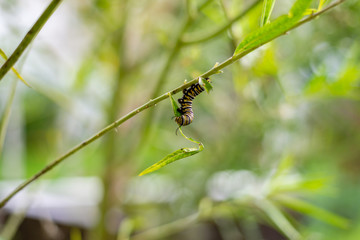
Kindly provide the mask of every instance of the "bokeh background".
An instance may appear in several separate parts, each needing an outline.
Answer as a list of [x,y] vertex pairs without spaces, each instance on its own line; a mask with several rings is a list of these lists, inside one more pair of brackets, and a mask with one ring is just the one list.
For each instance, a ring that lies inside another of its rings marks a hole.
[[[204,143],[204,151],[192,157],[178,161],[152,174],[137,177],[141,171],[179,148],[196,146],[179,135],[175,135],[176,126],[170,102],[166,100],[139,114],[105,136],[78,152],[16,196],[0,212],[0,239],[283,239],[298,239],[300,235],[307,239],[360,239],[360,106],[359,101],[360,69],[360,3],[355,0],[348,0],[329,12],[251,53],[212,77],[214,89],[210,94],[203,93],[194,100],[195,121],[183,129],[184,134]],[[157,96],[181,85],[185,79],[190,80],[231,56],[241,39],[259,26],[263,1],[252,2],[241,0],[137,1],[83,0],[79,1],[64,1],[49,20],[15,67],[32,88],[25,86],[11,71],[0,83],[0,114],[2,121],[0,167],[0,197],[4,197],[22,181],[32,176],[54,159],[128,112]],[[50,1],[1,0],[0,5],[0,48],[9,56],[46,7]],[[214,36],[209,36],[254,3],[250,11],[225,31]],[[286,13],[293,2],[277,1],[271,19]],[[8,106],[11,110],[8,124],[2,123]],[[314,8],[319,2],[313,1]]]

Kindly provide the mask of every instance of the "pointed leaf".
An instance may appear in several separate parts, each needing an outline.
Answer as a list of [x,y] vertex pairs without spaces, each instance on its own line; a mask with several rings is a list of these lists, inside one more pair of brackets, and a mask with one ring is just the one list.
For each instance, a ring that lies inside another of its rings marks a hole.
[[178,106],[176,101],[174,99],[170,93],[168,93],[172,106],[175,118],[176,117],[182,116],[181,115],[181,114],[178,110],[179,106]]
[[270,201],[265,199],[259,203],[259,206],[279,229],[281,231],[290,239],[301,239],[301,236],[299,232],[294,228],[290,222],[284,215],[279,208]]
[[264,0],[263,4],[263,8],[262,13],[260,25],[261,27],[265,25],[270,22],[270,18],[275,2],[275,0]]
[[306,202],[302,200],[287,196],[282,196],[276,199],[285,206],[294,210],[300,213],[308,215],[327,223],[335,226],[341,228],[346,228],[350,225],[349,224],[348,220],[344,218],[326,210],[318,207],[312,204]]
[[276,171],[275,176],[278,176],[284,174],[289,171],[294,167],[294,160],[292,155],[285,155],[280,161]]
[[248,50],[252,48],[266,43],[290,29],[302,18],[303,14],[309,6],[312,0],[297,0],[291,9],[289,14],[280,16],[272,22],[258,29],[251,33],[239,44],[234,53],[234,56],[238,55],[242,52]]
[[180,127],[179,129],[181,133],[186,139],[199,145],[199,148],[183,148],[176,151],[168,155],[164,158],[158,162],[149,167],[140,173],[139,176],[141,176],[150,173],[159,169],[173,162],[184,158],[189,157],[202,151],[203,151],[204,147],[202,143],[195,140],[191,138],[186,136],[182,131]]
[[199,84],[203,86],[204,86],[205,89],[208,94],[213,88],[213,86],[211,84],[209,79],[204,81],[203,82],[203,78],[199,77]]
[[252,48],[252,47],[260,45],[267,42],[276,36],[284,32],[288,29],[290,29],[293,24],[287,15],[283,15],[274,20],[272,23],[268,24],[263,27],[258,29],[251,33],[246,37],[244,39],[238,46],[235,51],[234,55],[237,55],[242,52]]
[[307,8],[309,8],[310,4],[311,4],[312,0],[296,0],[296,1],[293,5],[288,15],[297,19],[298,20],[302,17]]
[[141,176],[150,173],[159,169],[173,162],[184,158],[189,157],[202,151],[202,149],[192,148],[182,148],[168,155],[164,158],[158,162],[149,167],[140,173],[139,176]]
[[[19,73],[14,67],[11,68],[12,70],[19,79],[26,85],[31,88],[31,87],[23,78]],[[0,50],[0,54],[6,61],[8,58],[5,53],[1,48]]]

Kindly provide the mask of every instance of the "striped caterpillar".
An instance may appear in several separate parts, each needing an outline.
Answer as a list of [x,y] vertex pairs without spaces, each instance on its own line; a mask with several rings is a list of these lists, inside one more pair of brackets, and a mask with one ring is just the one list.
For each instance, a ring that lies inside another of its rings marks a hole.
[[[180,126],[178,127],[185,126],[191,124],[194,118],[194,115],[192,107],[192,102],[196,96],[203,92],[206,89],[198,83],[192,85],[188,88],[183,90],[183,94],[182,98],[178,99],[179,104],[180,103],[181,107],[177,109],[180,114],[182,114],[182,115],[175,118],[175,122]],[[209,78],[205,78],[205,80],[209,82]]]

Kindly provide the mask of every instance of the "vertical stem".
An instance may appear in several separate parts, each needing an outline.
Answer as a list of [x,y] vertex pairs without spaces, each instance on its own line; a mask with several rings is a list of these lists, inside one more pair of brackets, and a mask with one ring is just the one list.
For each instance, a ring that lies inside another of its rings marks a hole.
[[[106,227],[107,221],[106,217],[110,209],[114,206],[116,201],[114,191],[114,185],[115,175],[114,170],[116,166],[118,138],[116,136],[116,132],[111,132],[104,140],[104,148],[106,149],[105,156],[105,168],[103,174],[104,191],[103,200],[101,204],[101,216],[99,226],[100,235],[101,239],[116,239],[116,234],[110,233]],[[121,16],[120,27],[117,32],[112,43],[112,47],[118,54],[118,58],[119,64],[114,86],[110,102],[111,104],[107,116],[107,121],[111,122],[116,121],[119,110],[122,105],[122,94],[125,81],[124,80],[126,73],[126,60],[124,55],[125,43],[125,35],[126,23],[129,11],[127,6],[128,0],[123,0],[119,15]]]
[[[190,24],[191,20],[190,16],[188,15],[185,20],[182,27],[177,35],[175,42],[167,59],[158,79],[154,89],[151,95],[151,99],[153,99],[160,94],[172,65],[178,54],[183,45],[182,42],[182,37],[184,33]],[[154,115],[154,109],[150,109],[146,118],[145,119],[143,127],[144,130],[142,139],[140,145],[141,146],[146,140],[149,134]]]
[[[237,44],[234,33],[233,33],[232,29],[232,25],[230,25],[228,30],[230,35],[233,49],[233,53],[235,51]],[[223,11],[225,17],[229,24],[230,22],[231,24],[231,21],[229,17],[223,0],[219,0],[220,5]]]
[[0,156],[1,156],[3,148],[3,145],[4,143],[8,125],[11,113],[12,105],[16,90],[18,81],[19,80],[15,79],[12,86],[10,95],[4,112],[3,117],[1,121],[0,130]]

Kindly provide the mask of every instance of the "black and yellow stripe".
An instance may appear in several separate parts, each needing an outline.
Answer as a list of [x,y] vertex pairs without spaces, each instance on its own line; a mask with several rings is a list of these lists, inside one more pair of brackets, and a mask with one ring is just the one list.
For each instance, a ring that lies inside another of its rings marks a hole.
[[[203,92],[205,89],[198,83],[192,85],[188,88],[183,90],[183,97],[179,99],[178,100],[181,106],[178,110],[182,115],[178,117],[175,118],[175,122],[180,126],[178,127],[185,126],[191,124],[194,118],[194,114],[192,108],[192,102],[196,96]],[[205,80],[209,81],[207,77]]]

